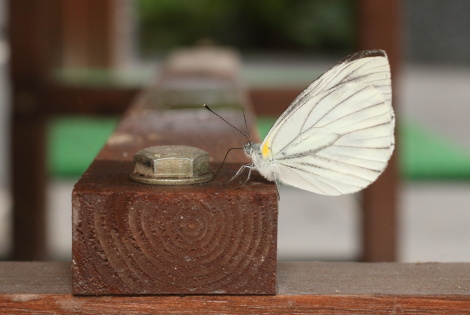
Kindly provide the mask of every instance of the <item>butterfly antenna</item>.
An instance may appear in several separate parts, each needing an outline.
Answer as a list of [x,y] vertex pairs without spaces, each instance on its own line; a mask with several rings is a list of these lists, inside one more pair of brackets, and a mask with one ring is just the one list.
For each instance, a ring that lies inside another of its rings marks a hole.
[[248,134],[248,138],[251,139],[251,136],[250,131],[248,127],[244,108],[243,106],[242,109],[244,120],[245,126]]
[[[212,110],[208,105],[204,104],[203,106],[212,113],[221,119],[230,126],[236,130],[245,137],[248,141],[249,142],[251,142],[250,137],[248,136],[242,131],[238,128],[236,127],[221,116]],[[245,120],[245,125],[246,123],[246,118]],[[245,115],[244,116],[245,118]]]
[[226,153],[223,160],[221,164],[217,170],[214,176],[215,179],[223,166],[231,150],[240,149],[245,149],[243,148],[230,148]]

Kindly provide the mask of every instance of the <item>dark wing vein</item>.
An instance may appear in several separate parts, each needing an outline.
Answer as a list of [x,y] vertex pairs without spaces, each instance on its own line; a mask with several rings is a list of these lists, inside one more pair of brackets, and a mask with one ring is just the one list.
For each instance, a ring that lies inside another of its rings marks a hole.
[[[356,90],[353,94],[349,95],[341,101],[339,102],[328,110],[328,111],[315,122],[314,122],[312,126],[316,126],[316,124],[320,121],[327,115],[336,108],[341,105],[348,100],[361,92],[367,88],[369,87],[366,84],[365,86],[357,91]],[[302,131],[308,118],[314,109],[316,107],[313,107],[310,111],[307,117],[304,121],[303,125],[302,125],[301,129]],[[334,90],[333,90],[331,91],[336,91]],[[316,104],[317,105],[319,102]]]
[[[328,194],[325,190],[320,188],[309,180],[308,180],[304,177],[305,171],[299,168],[297,168],[292,166],[288,166],[284,165],[288,168],[309,185],[311,185],[315,187],[324,194]],[[342,193],[340,189],[333,185],[325,181],[319,174],[311,173],[311,174],[316,176],[316,179],[325,185],[330,187],[339,192]]]
[[352,131],[341,134],[341,136],[342,136],[354,133],[356,132],[365,130],[381,126],[385,125],[389,125],[391,122],[392,121],[389,121],[375,125],[362,128],[353,130]]
[[[322,181],[323,183],[328,184],[321,178],[324,178],[330,181],[333,180],[325,175],[311,171],[289,165],[287,165],[283,164],[283,165],[301,172],[310,174],[316,176],[317,179]],[[323,170],[330,171],[345,175],[349,175],[365,181],[369,182],[371,181],[355,175],[338,171],[329,169],[316,166],[312,164],[310,165],[304,164],[304,165],[318,168]],[[347,183],[347,185],[349,185],[357,187],[362,187],[351,183]],[[330,184],[327,185],[329,185],[334,188],[338,190],[339,189],[334,186]],[[298,172],[295,173],[299,174]]]
[[328,158],[317,155],[316,154],[315,158],[322,160],[326,162],[330,162],[336,164],[341,164],[343,165],[355,167],[370,171],[374,172],[379,173],[383,170],[379,170],[362,166],[356,164],[350,163],[344,161],[332,159],[333,158]]
[[337,118],[331,121],[324,125],[318,126],[318,128],[322,128],[327,126],[340,120],[347,117],[358,113],[362,111],[367,110],[373,107],[378,106],[383,104],[383,102],[379,102],[355,111],[347,114],[343,116]]
[[[341,171],[340,170],[324,167],[312,163],[304,162],[300,162],[301,165],[307,166],[320,169],[323,170],[332,172],[357,178],[358,179],[370,182],[370,180],[362,177],[355,174],[350,173]],[[323,175],[320,175],[311,171],[309,171],[303,170],[306,172],[314,174],[317,176],[321,176],[329,179],[329,178]]]

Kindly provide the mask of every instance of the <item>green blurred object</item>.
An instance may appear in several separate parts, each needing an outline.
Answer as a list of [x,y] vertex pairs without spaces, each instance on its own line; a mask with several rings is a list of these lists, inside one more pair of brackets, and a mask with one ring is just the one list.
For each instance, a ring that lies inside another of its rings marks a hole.
[[421,180],[436,179],[443,180],[447,179],[451,180],[470,179],[470,152],[460,149],[457,144],[439,135],[416,123],[407,121],[400,125],[399,132],[401,143],[399,145],[401,173],[409,179]]
[[[405,121],[399,125],[398,131],[400,136],[398,145],[400,156],[399,162],[402,175],[407,179],[414,180],[459,180],[470,179],[470,152],[461,149],[455,144],[413,122]],[[90,117],[56,117],[49,123],[49,170],[52,175],[58,177],[80,177],[98,153],[113,130],[118,120],[117,118]],[[258,129],[262,138],[264,138],[275,121],[276,117],[260,117],[257,121]]]
[[178,0],[138,0],[136,4],[138,18],[139,44],[141,54],[152,57],[156,54],[170,50],[176,47],[192,45],[198,42],[214,42],[220,45],[225,45],[250,50],[315,51],[321,50],[328,51],[334,50],[349,51],[353,48],[356,41],[355,1],[349,0],[298,0],[294,1],[274,0],[227,0],[223,1],[215,0],[200,0],[196,1]]
[[[400,156],[399,160],[401,173],[406,179],[415,180],[457,180],[470,179],[470,152],[460,149],[458,145],[438,135],[414,122],[409,121],[405,121],[398,126],[399,140],[398,145],[398,149]],[[258,119],[258,127],[261,137],[264,138],[277,118],[271,117],[262,117]]]
[[65,116],[52,118],[48,125],[48,166],[50,174],[57,177],[77,177],[82,175],[106,142],[107,138],[110,136],[116,125],[118,120],[117,118],[103,117],[95,117]]

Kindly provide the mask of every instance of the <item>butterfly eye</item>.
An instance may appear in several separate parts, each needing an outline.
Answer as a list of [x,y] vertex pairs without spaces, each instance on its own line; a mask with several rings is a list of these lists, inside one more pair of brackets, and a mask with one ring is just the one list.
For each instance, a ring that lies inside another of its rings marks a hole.
[[244,149],[247,154],[251,155],[251,154],[253,150],[253,146],[251,142],[247,142],[249,143],[245,143],[243,146]]

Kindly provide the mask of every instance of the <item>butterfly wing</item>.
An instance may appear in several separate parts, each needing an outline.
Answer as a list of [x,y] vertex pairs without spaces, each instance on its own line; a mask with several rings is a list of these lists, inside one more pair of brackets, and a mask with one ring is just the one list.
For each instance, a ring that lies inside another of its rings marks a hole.
[[293,102],[273,126],[261,145],[262,156],[266,159],[270,159],[274,166],[276,178],[283,183],[325,195],[336,195],[355,192],[364,188],[374,181],[384,170],[394,148],[394,116],[391,104],[391,89],[390,70],[387,58],[383,51],[365,51],[348,56],[305,89]]

